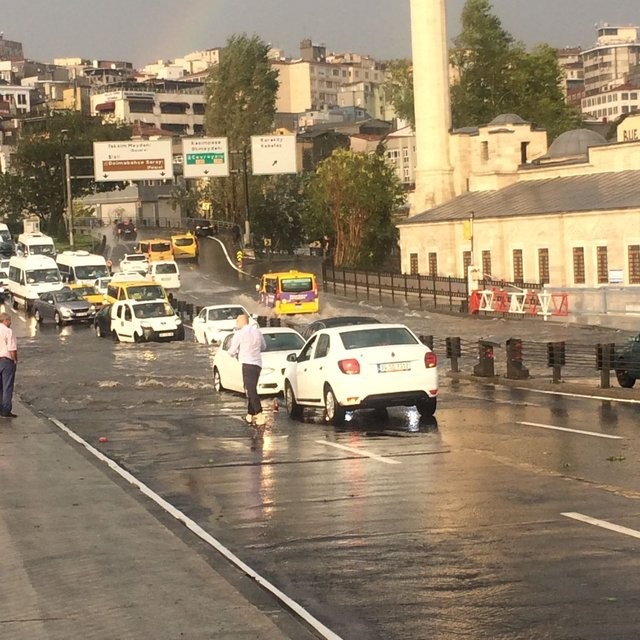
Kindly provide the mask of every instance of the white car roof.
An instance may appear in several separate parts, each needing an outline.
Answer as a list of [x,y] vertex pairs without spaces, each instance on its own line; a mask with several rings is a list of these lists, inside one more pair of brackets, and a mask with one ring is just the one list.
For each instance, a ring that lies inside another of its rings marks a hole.
[[331,335],[337,335],[348,332],[378,329],[400,328],[405,329],[413,333],[406,325],[398,324],[387,324],[374,323],[370,324],[365,324],[328,328],[321,329],[316,333],[325,333]]
[[298,331],[292,328],[288,327],[264,327],[260,328],[261,332],[266,335],[270,334],[283,333],[292,333],[298,335],[302,337]]
[[237,303],[229,303],[227,304],[210,305],[205,307],[204,306],[203,310],[207,310],[223,309],[231,307],[235,307],[240,308],[246,311],[247,311],[245,307],[241,304]]

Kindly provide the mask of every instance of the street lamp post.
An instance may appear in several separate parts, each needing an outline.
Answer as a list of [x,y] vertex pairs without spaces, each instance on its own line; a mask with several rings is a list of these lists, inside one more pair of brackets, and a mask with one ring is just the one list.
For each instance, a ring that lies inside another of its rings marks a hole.
[[71,156],[67,153],[65,156],[65,171],[67,215],[67,226],[70,248],[74,249],[74,239],[73,216],[72,183],[71,185]]

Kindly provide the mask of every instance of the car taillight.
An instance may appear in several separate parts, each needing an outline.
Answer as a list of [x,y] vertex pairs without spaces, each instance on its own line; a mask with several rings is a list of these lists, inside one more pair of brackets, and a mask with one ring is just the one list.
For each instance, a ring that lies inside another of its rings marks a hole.
[[435,353],[430,351],[425,354],[425,360],[424,358],[426,368],[435,368],[437,365],[437,357]]
[[313,291],[314,297],[314,299],[317,299],[318,297],[318,290],[317,285],[314,285]]
[[275,295],[275,300],[277,301],[281,301],[281,292],[277,291]]
[[346,359],[338,362],[338,365],[342,373],[349,375],[356,375],[360,374],[360,365],[357,359]]

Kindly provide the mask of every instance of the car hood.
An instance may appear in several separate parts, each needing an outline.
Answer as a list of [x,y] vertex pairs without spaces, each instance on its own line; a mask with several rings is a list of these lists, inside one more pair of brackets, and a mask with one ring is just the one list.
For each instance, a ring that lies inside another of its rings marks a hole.
[[169,316],[163,317],[156,317],[139,319],[142,327],[147,326],[151,327],[154,331],[172,330],[176,329],[178,325],[177,322],[177,317]]
[[69,308],[75,311],[83,311],[89,309],[89,303],[86,301],[69,301],[67,302],[59,302],[55,304],[56,308],[65,307]]

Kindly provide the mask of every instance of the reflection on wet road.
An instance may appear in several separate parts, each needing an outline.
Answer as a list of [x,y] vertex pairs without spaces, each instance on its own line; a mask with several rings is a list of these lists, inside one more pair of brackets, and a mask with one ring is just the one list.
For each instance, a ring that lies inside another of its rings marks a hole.
[[[640,529],[637,412],[634,406],[535,394],[525,391],[444,380],[437,421],[421,422],[415,409],[355,413],[341,429],[328,426],[320,413],[307,412],[302,423],[289,420],[283,408],[271,414],[263,436],[243,422],[245,402],[241,396],[214,393],[211,377],[212,349],[192,342],[127,346],[96,338],[87,327],[37,327],[25,321],[18,390],[34,408],[59,419],[162,495],[345,639],[500,638],[632,638],[638,631],[639,558],[633,537],[561,515],[578,513],[634,530]],[[186,287],[197,296],[210,285],[196,274]],[[220,285],[202,304],[227,296],[232,286]]]

